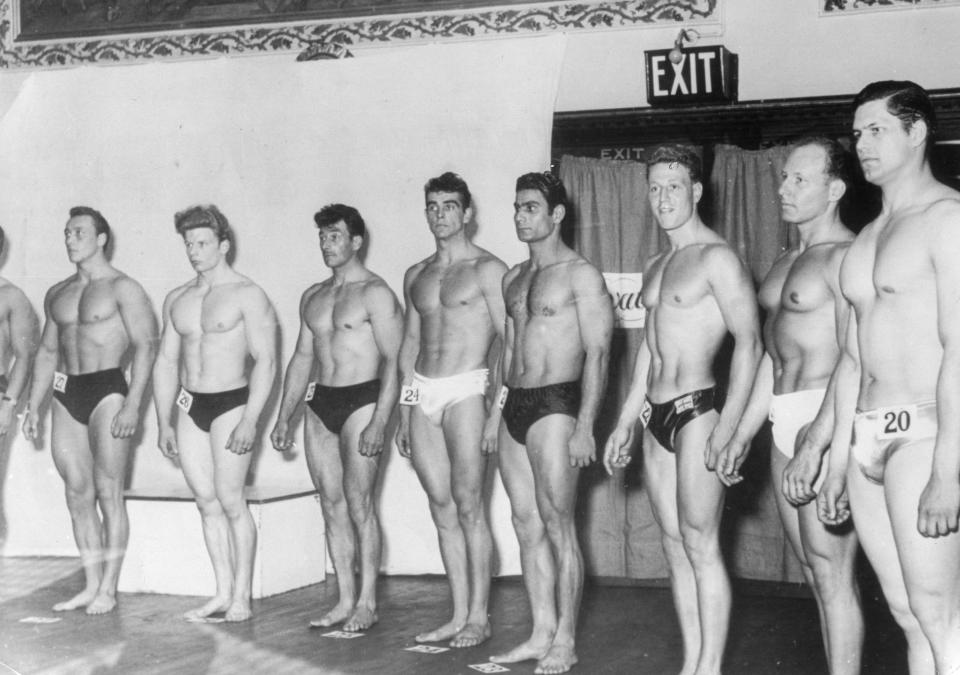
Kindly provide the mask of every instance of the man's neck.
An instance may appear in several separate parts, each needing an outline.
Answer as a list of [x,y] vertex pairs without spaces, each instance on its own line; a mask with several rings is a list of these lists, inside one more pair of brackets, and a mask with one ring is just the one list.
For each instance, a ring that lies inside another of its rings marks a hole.
[[440,239],[436,239],[436,254],[438,259],[444,262],[450,262],[468,257],[473,245],[462,231],[461,232],[448,238]]
[[664,231],[668,238],[672,249],[677,250],[693,244],[702,243],[703,239],[704,230],[709,230],[696,213],[691,218],[682,225],[673,229]]
[[235,280],[236,274],[230,265],[222,260],[215,267],[205,272],[198,272],[198,278],[201,282],[211,286],[231,282]]
[[835,207],[834,207],[812,220],[797,225],[800,240],[799,249],[802,253],[808,247],[824,243],[844,241],[851,238],[849,230],[844,226]]
[[918,166],[906,166],[881,185],[883,208],[883,212],[890,213],[910,208],[918,204],[926,203],[929,199],[929,191],[936,186],[937,182],[933,175],[928,162],[924,161]]
[[569,249],[563,242],[559,236],[555,235],[541,240],[528,243],[529,257],[531,264],[536,267],[544,267],[559,261]]
[[360,280],[365,274],[365,268],[358,259],[354,257],[346,263],[335,268],[331,268],[335,286]]
[[76,264],[78,275],[82,278],[87,280],[99,278],[105,276],[113,269],[101,252],[86,260],[80,262]]

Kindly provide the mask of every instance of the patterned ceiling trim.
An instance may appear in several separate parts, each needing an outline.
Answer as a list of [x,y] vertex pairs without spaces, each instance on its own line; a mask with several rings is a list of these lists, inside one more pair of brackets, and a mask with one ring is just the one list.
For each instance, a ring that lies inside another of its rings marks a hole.
[[289,25],[264,25],[211,32],[133,36],[37,42],[18,41],[14,32],[14,0],[0,0],[0,68],[38,68],[121,61],[163,59],[300,50],[319,43],[334,43],[350,47],[397,41],[420,41],[586,29],[593,30],[652,26],[665,23],[720,23],[720,0],[645,0],[541,4],[470,13],[439,13],[423,15]]
[[846,14],[888,10],[926,8],[959,4],[960,0],[820,0],[820,16],[840,16]]

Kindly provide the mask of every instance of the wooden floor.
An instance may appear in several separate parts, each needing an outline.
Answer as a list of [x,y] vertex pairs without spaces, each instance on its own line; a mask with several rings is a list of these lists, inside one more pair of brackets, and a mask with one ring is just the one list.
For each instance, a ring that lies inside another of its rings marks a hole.
[[[79,590],[83,579],[76,560],[60,558],[0,558],[0,674],[178,674],[242,675],[408,673],[475,673],[471,666],[485,663],[489,654],[507,649],[528,636],[529,612],[520,579],[496,579],[490,600],[494,639],[479,647],[430,655],[411,652],[414,633],[446,621],[448,595],[443,577],[392,577],[380,581],[381,622],[359,638],[338,640],[306,626],[335,600],[335,580],[254,602],[254,620],[241,624],[191,624],[179,618],[183,612],[198,605],[198,598],[144,594],[122,594],[117,612],[93,618],[79,612],[55,615],[49,607]],[[585,674],[674,674],[680,667],[680,639],[668,588],[590,584],[585,591],[578,637],[579,664],[574,671]],[[725,673],[812,675],[825,672],[814,602],[801,589],[752,583],[737,586]],[[906,674],[904,641],[871,586],[864,593],[868,604],[867,651],[863,672],[873,675]],[[510,665],[509,673],[533,673],[534,662]]]

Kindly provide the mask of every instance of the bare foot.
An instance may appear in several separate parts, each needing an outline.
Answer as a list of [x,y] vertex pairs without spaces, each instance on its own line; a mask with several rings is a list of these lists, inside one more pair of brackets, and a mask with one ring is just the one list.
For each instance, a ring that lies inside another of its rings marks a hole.
[[573,645],[561,645],[553,644],[545,655],[539,660],[534,673],[539,674],[555,674],[568,672],[578,661]]
[[249,600],[234,600],[227,609],[225,615],[226,622],[240,622],[248,620],[252,617],[252,613]]
[[343,625],[343,629],[346,631],[356,632],[363,631],[373,626],[378,620],[378,615],[374,609],[366,606],[358,606],[352,614]]
[[489,661],[496,663],[514,663],[527,660],[539,660],[547,654],[552,642],[552,637],[548,637],[541,639],[532,637],[527,641],[503,654],[490,656]]
[[86,614],[91,615],[105,614],[113,610],[117,604],[115,596],[104,593],[100,593],[87,605]]
[[86,589],[69,600],[55,604],[52,609],[56,612],[71,611],[88,605],[93,601],[97,594],[96,589]]
[[452,621],[432,631],[419,634],[415,637],[415,642],[420,643],[436,642],[450,640],[462,630],[465,625],[461,622]]
[[229,598],[214,597],[204,605],[202,607],[185,612],[183,616],[189,621],[198,621],[206,618],[215,613],[221,612],[225,612],[230,605]]
[[353,606],[349,605],[343,605],[339,604],[319,619],[310,621],[309,628],[326,628],[345,621],[350,617],[353,612]]
[[490,639],[492,633],[489,623],[480,624],[472,623],[468,623],[463,629],[456,634],[450,642],[450,646],[456,648],[464,648],[476,646]]

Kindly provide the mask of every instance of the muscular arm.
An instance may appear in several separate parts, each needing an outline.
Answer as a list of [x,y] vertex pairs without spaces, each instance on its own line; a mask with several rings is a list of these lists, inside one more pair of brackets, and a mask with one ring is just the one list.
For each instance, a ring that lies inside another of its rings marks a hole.
[[731,437],[745,409],[762,353],[757,302],[752,282],[745,268],[732,249],[726,246],[718,246],[711,249],[706,253],[712,290],[727,329],[735,340],[726,400],[718,421],[707,444],[706,466],[711,470],[715,468],[717,455]]
[[613,313],[612,304],[602,277],[598,271],[588,264],[582,264],[573,271],[571,282],[576,307],[579,332],[584,351],[584,361],[581,379],[581,403],[573,435],[569,443],[571,466],[586,466],[595,459],[595,441],[593,435],[594,424],[606,387],[607,371],[613,324]]
[[625,468],[630,460],[630,449],[633,444],[635,427],[646,397],[651,359],[651,355],[646,336],[652,329],[652,317],[648,314],[642,338],[635,359],[633,373],[626,399],[623,404],[615,427],[605,445],[603,462],[608,474],[612,475],[615,468]]
[[398,356],[403,334],[403,322],[399,304],[393,293],[385,283],[378,283],[365,290],[364,297],[373,334],[380,357],[379,377],[380,381],[380,389],[372,419],[360,436],[360,453],[369,457],[378,454],[382,451],[384,442],[384,431],[399,394],[398,365]]
[[480,287],[490,318],[491,323],[496,333],[496,337],[491,347],[493,360],[491,371],[493,376],[490,385],[490,391],[492,395],[484,428],[481,449],[484,454],[497,451],[497,438],[502,412],[498,402],[499,395],[504,379],[504,371],[501,366],[505,349],[505,332],[506,314],[502,288],[502,283],[507,269],[505,264],[495,258],[481,264],[479,272]]
[[238,454],[243,454],[252,450],[256,442],[257,424],[272,390],[276,375],[276,346],[277,318],[273,307],[263,290],[256,286],[250,286],[243,291],[239,300],[244,323],[244,327],[248,351],[253,361],[253,365],[249,378],[249,396],[240,421],[229,437],[227,443],[227,449]]
[[271,435],[271,441],[277,451],[285,451],[291,449],[292,441],[289,436],[289,425],[292,416],[304,396],[313,367],[314,358],[313,333],[308,324],[305,315],[305,308],[316,286],[309,289],[302,295],[299,308],[300,322],[299,332],[296,345],[286,370],[283,385],[283,392],[276,423]]
[[769,354],[764,353],[758,366],[748,401],[731,440],[724,448],[718,460],[716,471],[719,479],[728,486],[738,483],[742,480],[739,470],[747,456],[752,441],[769,415],[774,380],[773,361]]
[[[404,297],[405,307],[403,336],[398,356],[398,365],[400,381],[400,385],[410,385],[413,380],[413,375],[420,348],[420,316],[412,300],[412,286],[419,272],[420,266],[416,265],[407,270],[404,280]],[[411,452],[409,437],[409,419],[410,413],[409,406],[401,404],[399,423],[396,436],[397,445],[401,454],[405,457],[409,457]]]
[[139,424],[140,408],[147,386],[156,351],[157,335],[157,326],[150,302],[143,288],[131,278],[123,278],[116,283],[117,300],[119,311],[133,351],[129,389],[123,405],[112,422],[111,433],[118,438],[130,437],[135,433]]
[[172,457],[178,454],[175,436],[171,422],[172,407],[176,396],[178,379],[178,364],[182,339],[172,323],[171,310],[180,289],[170,293],[165,300],[163,308],[163,324],[158,352],[153,367],[153,396],[158,422],[158,446],[165,456]]
[[10,428],[15,410],[27,383],[37,348],[39,331],[37,316],[23,292],[11,286],[8,292],[10,304],[8,318],[10,330],[11,344],[14,359],[12,367],[9,372],[7,389],[0,404],[0,436],[6,435]]
[[918,518],[918,530],[923,536],[937,537],[957,531],[960,508],[960,270],[956,262],[960,254],[960,244],[955,234],[960,221],[960,204],[953,202],[939,208],[931,216],[937,219],[937,235],[932,244],[932,256],[936,285],[937,307],[937,327],[943,350],[937,384],[937,406],[938,430],[933,453],[931,476],[920,498]]
[[38,427],[39,423],[38,410],[51,385],[54,372],[58,362],[59,340],[59,332],[58,327],[52,316],[52,308],[53,298],[58,286],[55,286],[48,291],[44,301],[45,321],[39,347],[35,357],[29,397],[23,423],[23,430],[25,437],[32,441],[38,439]]

